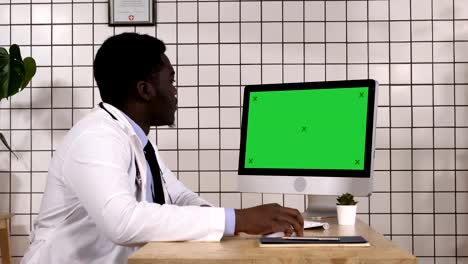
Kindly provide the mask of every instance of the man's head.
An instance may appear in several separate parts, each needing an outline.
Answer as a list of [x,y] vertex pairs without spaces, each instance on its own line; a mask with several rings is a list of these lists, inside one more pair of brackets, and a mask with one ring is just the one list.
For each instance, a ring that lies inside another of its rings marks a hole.
[[174,113],[177,105],[176,90],[173,84],[174,80],[174,71],[170,62],[164,54],[166,48],[163,42],[151,36],[134,33],[124,33],[108,38],[101,46],[96,55],[94,62],[94,75],[103,101],[113,105],[122,110],[138,107],[140,112],[142,111],[150,125],[160,126],[173,124],[174,120]]

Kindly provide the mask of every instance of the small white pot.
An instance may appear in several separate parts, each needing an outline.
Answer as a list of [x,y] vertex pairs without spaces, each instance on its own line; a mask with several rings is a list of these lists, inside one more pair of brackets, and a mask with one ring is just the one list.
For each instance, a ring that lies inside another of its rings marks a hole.
[[340,225],[353,225],[355,224],[356,214],[357,205],[337,205],[337,209],[338,223]]

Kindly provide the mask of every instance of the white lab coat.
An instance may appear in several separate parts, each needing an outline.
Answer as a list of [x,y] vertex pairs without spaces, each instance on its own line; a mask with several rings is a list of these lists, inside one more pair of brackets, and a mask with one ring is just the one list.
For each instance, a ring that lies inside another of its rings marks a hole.
[[[96,109],[72,128],[54,155],[50,163],[46,188],[42,201],[40,212],[34,224],[34,229],[31,234],[31,243],[21,263],[69,263],[127,263],[127,257],[147,241],[218,241],[222,238],[225,225],[225,213],[223,208],[205,207],[199,206],[208,203],[186,188],[172,173],[156,153],[162,173],[166,204],[162,205],[147,202],[145,189],[147,168],[146,161],[140,141],[128,121],[119,110],[108,104],[104,104],[105,108],[118,119],[113,119],[106,111],[100,108]],[[139,189],[136,183],[136,164],[138,164],[142,182]]]

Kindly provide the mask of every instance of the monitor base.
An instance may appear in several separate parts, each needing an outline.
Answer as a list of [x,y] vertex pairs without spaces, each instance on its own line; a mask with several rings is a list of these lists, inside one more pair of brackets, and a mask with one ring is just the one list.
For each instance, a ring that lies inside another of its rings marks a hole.
[[308,195],[308,206],[305,212],[302,213],[304,219],[319,220],[324,218],[335,217],[337,216],[336,201],[336,196],[324,195]]

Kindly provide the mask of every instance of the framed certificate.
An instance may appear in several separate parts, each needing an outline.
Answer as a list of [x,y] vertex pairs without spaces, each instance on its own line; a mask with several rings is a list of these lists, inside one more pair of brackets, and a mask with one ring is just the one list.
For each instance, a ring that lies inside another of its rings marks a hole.
[[109,0],[109,25],[154,25],[154,15],[153,0]]

